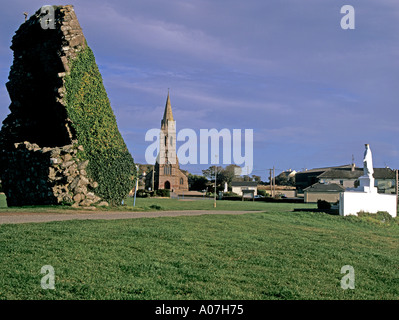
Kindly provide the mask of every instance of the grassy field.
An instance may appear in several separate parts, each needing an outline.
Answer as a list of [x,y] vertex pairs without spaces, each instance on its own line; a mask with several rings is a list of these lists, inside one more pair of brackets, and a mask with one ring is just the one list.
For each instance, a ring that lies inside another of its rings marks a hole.
[[[284,204],[247,201],[217,201],[217,208],[213,207],[214,203],[213,199],[197,200],[180,200],[165,198],[136,198],[136,207],[133,207],[133,197],[129,197],[124,200],[124,205],[117,207],[105,207],[97,208],[97,211],[139,211],[174,210],[244,210],[253,211],[277,208],[284,211],[292,211],[293,208],[316,208],[315,204],[306,204],[300,203],[296,204],[288,203],[282,203]],[[75,209],[68,206],[34,206],[14,207],[8,208],[7,206],[5,194],[0,194],[0,212],[31,212],[35,213],[40,212],[55,212],[64,213],[68,211],[72,212],[77,211],[81,211],[81,209]]]
[[[251,210],[258,208],[261,212],[236,216],[228,215],[215,215],[166,218],[150,218],[108,221],[72,221],[11,225],[0,225],[0,299],[266,299],[399,299],[399,225],[397,219],[383,223],[373,218],[343,217],[317,213],[290,211],[299,204],[282,204],[220,201],[217,209],[236,208],[246,205]],[[138,199],[136,204],[145,207],[157,205],[165,209],[179,208],[200,209],[207,205],[212,206],[212,201],[181,201],[165,199]],[[55,271],[55,290],[43,290],[39,282],[43,276],[40,271],[43,265],[52,265]],[[344,265],[352,265],[355,271],[355,289],[343,290],[339,284],[343,275],[340,271]]]

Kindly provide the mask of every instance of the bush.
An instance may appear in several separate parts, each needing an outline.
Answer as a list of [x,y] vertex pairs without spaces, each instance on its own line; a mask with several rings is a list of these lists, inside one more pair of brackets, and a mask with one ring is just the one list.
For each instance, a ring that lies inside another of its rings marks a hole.
[[229,191],[230,192],[223,192],[223,197],[242,197],[237,194],[233,192]]
[[265,197],[268,195],[266,191],[264,190],[262,190],[258,189],[257,192],[257,194]]
[[133,159],[118,129],[116,120],[104,87],[101,76],[92,51],[86,44],[85,49],[80,52],[76,59],[70,62],[70,74],[64,77],[66,91],[64,99],[68,116],[71,121],[72,133],[84,149],[79,151],[77,155],[81,160],[90,160],[87,169],[88,176],[99,184],[94,192],[112,205],[119,204],[134,186],[134,178],[136,171]]
[[242,198],[243,197],[233,192],[224,192],[223,195],[222,200],[241,200]]
[[331,204],[328,202],[324,200],[320,200],[320,198],[317,202],[317,205],[318,209],[331,209]]
[[170,197],[170,190],[168,189],[159,189],[157,190],[156,191],[156,195],[162,197]]
[[144,198],[149,197],[150,193],[149,195],[149,192],[143,189],[138,189],[136,193],[136,197]]
[[365,218],[369,220],[374,220],[376,221],[385,223],[386,222],[391,222],[393,218],[388,212],[384,211],[379,211],[376,213],[375,214],[367,212],[361,211],[357,213],[358,217]]

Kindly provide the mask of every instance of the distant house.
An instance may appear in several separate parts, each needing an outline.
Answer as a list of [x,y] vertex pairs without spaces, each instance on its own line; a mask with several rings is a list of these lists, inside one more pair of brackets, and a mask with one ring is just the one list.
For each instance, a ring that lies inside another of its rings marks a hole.
[[[332,183],[338,184],[346,188],[352,188],[357,187],[357,179],[363,175],[363,168],[353,168],[349,170],[347,169],[338,169],[330,170],[326,171],[318,176],[319,182],[331,184]],[[379,193],[395,194],[395,178],[396,180],[395,170],[388,168],[374,168],[375,187],[377,187]]]
[[375,185],[378,189],[379,194],[380,193],[395,194],[396,192],[396,174],[395,170],[388,168],[374,168],[374,171]]
[[345,191],[345,188],[341,185],[334,183],[325,184],[321,183],[317,183],[313,185],[304,189],[304,203],[310,203],[308,202],[314,203],[319,200],[323,200],[332,203],[336,203],[339,199],[339,194]]
[[318,176],[319,182],[327,184],[337,184],[342,186],[345,188],[354,188],[357,180],[363,173],[363,169],[358,170],[357,168],[353,168],[350,170],[346,169],[337,169],[329,170],[324,172]]
[[[312,169],[296,173],[295,178],[298,192],[304,191],[307,188],[319,182],[326,184],[337,184],[342,186],[345,188],[352,188],[357,187],[357,181],[359,177],[363,175],[363,168],[358,168],[353,164],[339,166]],[[395,194],[395,170],[388,168],[374,168],[375,185],[378,189],[379,193]]]
[[231,184],[232,188],[232,192],[242,196],[243,194],[242,190],[254,190],[254,195],[257,195],[257,187],[258,183],[255,181],[232,181]]
[[263,190],[270,195],[272,195],[272,192],[275,191],[275,195],[279,196],[284,196],[288,198],[294,198],[297,196],[297,192],[295,187],[291,186],[285,186],[277,185],[273,187],[272,187],[269,185],[258,185],[258,190]]
[[300,192],[304,190],[306,188],[320,181],[319,176],[324,173],[331,170],[340,169],[345,169],[350,171],[352,167],[351,163],[350,165],[346,165],[331,167],[327,167],[311,169],[307,169],[304,171],[297,172],[295,176],[295,181],[297,189]]

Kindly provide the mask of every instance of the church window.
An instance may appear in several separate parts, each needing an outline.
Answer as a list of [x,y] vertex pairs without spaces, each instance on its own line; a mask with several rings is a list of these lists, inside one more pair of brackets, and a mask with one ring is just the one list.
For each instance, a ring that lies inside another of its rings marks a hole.
[[171,166],[170,164],[166,164],[164,167],[164,175],[171,175]]

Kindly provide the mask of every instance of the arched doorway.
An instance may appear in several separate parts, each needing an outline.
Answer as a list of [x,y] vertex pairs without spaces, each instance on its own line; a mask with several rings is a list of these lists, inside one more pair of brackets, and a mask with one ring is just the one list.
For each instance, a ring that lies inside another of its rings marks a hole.
[[166,181],[164,185],[164,189],[170,189],[170,182],[168,181]]

